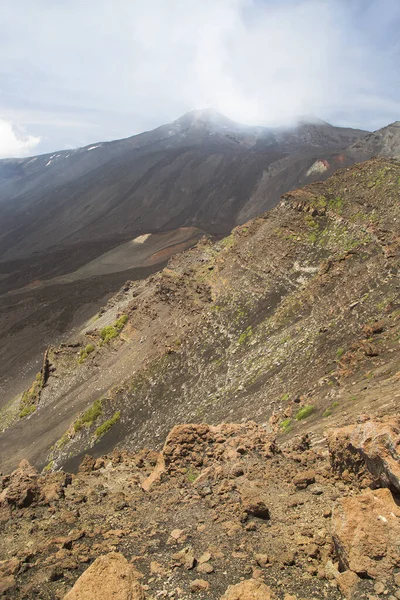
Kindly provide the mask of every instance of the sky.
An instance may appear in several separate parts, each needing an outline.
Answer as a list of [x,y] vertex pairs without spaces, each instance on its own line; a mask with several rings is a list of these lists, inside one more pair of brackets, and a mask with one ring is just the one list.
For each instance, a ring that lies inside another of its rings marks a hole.
[[300,115],[310,114],[338,125],[374,130],[400,118],[400,0],[0,0],[0,157],[25,156],[85,145],[93,142],[127,137],[173,120],[192,109],[211,107],[239,122],[270,126],[291,123]]

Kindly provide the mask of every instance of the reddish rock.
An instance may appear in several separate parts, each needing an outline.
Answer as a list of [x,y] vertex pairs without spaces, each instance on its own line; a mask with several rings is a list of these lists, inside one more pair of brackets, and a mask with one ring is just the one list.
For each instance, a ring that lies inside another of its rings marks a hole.
[[312,470],[307,470],[296,474],[293,479],[293,483],[298,490],[306,489],[311,484],[315,483],[315,472]]
[[96,462],[95,458],[89,455],[85,455],[80,464],[78,471],[80,473],[88,473],[94,470]]
[[135,576],[135,571],[122,554],[118,553],[110,553],[96,559],[92,565],[84,572],[63,600],[113,600],[117,598],[120,600],[144,600],[145,596],[142,588]]
[[343,498],[336,502],[332,517],[332,533],[339,560],[342,568],[352,571],[360,576],[379,577],[388,577],[400,560],[400,549],[398,541],[400,537],[400,508],[395,502],[391,493],[387,488],[373,491],[368,491],[358,496]]
[[40,490],[40,502],[44,504],[51,504],[54,502],[64,498],[65,494],[64,490],[72,481],[72,476],[63,472],[57,472],[42,476],[38,479]]
[[206,591],[209,589],[210,585],[207,581],[201,579],[197,579],[193,581],[192,581],[190,585],[190,591],[193,593],[199,592]]
[[338,574],[336,578],[336,582],[341,592],[346,599],[347,600],[352,600],[353,598],[357,598],[359,590],[360,579],[357,574],[351,571],[345,571]]
[[0,576],[0,595],[7,593],[5,592],[9,592],[15,587],[16,583],[15,577],[11,575],[9,576]]
[[358,477],[374,487],[388,487],[400,494],[400,417],[391,417],[381,421],[371,420],[334,430],[326,434],[333,468],[340,473],[347,471]]
[[261,495],[261,491],[255,486],[248,481],[244,481],[240,489],[241,499],[243,510],[247,515],[266,520],[270,518],[269,510],[264,500]]
[[270,588],[258,579],[251,579],[242,582],[236,585],[229,586],[225,593],[221,598],[221,600],[275,600],[276,597]]
[[38,473],[36,469],[30,465],[29,461],[22,460],[17,469],[8,476],[4,477],[2,483],[3,490],[0,494],[0,505],[7,505],[16,508],[22,508],[30,506],[33,502],[37,501],[40,492],[38,482]]

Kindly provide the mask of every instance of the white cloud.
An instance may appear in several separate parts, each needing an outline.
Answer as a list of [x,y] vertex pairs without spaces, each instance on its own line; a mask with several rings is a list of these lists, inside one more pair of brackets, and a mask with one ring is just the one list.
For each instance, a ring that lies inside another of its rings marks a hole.
[[[50,3],[46,0],[20,0],[16,3],[5,3],[0,14],[0,31],[9,33],[0,39],[0,114],[25,125],[33,135],[41,135],[52,148],[75,144],[85,138],[86,143],[137,133],[174,119],[189,109],[211,106],[239,121],[269,125],[288,122],[300,114],[312,114],[335,123],[376,128],[396,119],[400,111],[399,48],[400,6],[398,0],[272,0],[97,0],[95,10],[91,1],[74,0]],[[42,143],[40,149],[50,149]]]
[[22,157],[27,156],[32,153],[33,149],[40,143],[40,137],[36,137],[31,135],[27,135],[20,132],[11,122],[0,119],[0,158],[17,157]]

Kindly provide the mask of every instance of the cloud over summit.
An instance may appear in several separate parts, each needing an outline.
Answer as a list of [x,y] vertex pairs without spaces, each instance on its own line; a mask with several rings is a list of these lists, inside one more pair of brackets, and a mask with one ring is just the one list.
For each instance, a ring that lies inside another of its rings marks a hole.
[[339,124],[374,129],[396,119],[400,113],[400,49],[398,37],[400,26],[400,4],[395,0],[203,0],[149,0],[145,3],[131,0],[99,0],[95,3],[78,0],[49,3],[45,0],[21,0],[17,3],[5,3],[0,17],[0,87],[0,118],[24,125],[32,136],[45,138],[37,148],[43,151],[131,135],[174,119],[192,108],[210,106],[238,121],[268,125],[287,123],[305,112]]

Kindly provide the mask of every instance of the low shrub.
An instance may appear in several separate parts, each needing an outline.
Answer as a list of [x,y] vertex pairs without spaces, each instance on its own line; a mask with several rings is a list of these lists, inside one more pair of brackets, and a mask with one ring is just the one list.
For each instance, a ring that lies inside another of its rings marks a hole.
[[99,399],[94,402],[92,406],[84,412],[82,416],[75,421],[74,426],[74,431],[79,432],[83,426],[90,427],[97,419],[97,418],[103,414],[102,407],[101,399]]
[[304,419],[310,416],[314,411],[314,406],[312,405],[306,405],[298,410],[295,417],[297,421],[303,420]]
[[186,474],[186,478],[189,483],[194,483],[198,477],[199,475],[198,471],[194,468],[191,466],[187,469]]
[[102,339],[102,343],[105,344],[111,340],[117,337],[127,322],[128,320],[128,316],[124,314],[119,319],[115,321],[113,325],[106,326],[101,330],[100,334]]
[[116,411],[112,417],[106,421],[96,429],[95,434],[97,438],[102,436],[110,430],[112,426],[116,424],[120,419],[120,411]]
[[19,418],[23,418],[31,414],[36,410],[39,400],[41,391],[43,387],[43,376],[40,371],[36,376],[34,381],[28,390],[27,390],[22,394],[19,406]]
[[252,327],[250,326],[243,332],[242,332],[238,339],[238,342],[240,345],[245,343],[252,335],[253,334]]
[[28,405],[23,408],[22,409],[19,414],[19,418],[23,418],[31,414],[36,411],[36,406],[35,404],[31,404],[29,405]]
[[290,418],[287,418],[280,423],[280,427],[281,427],[283,433],[287,433],[291,431],[292,429],[292,422]]

